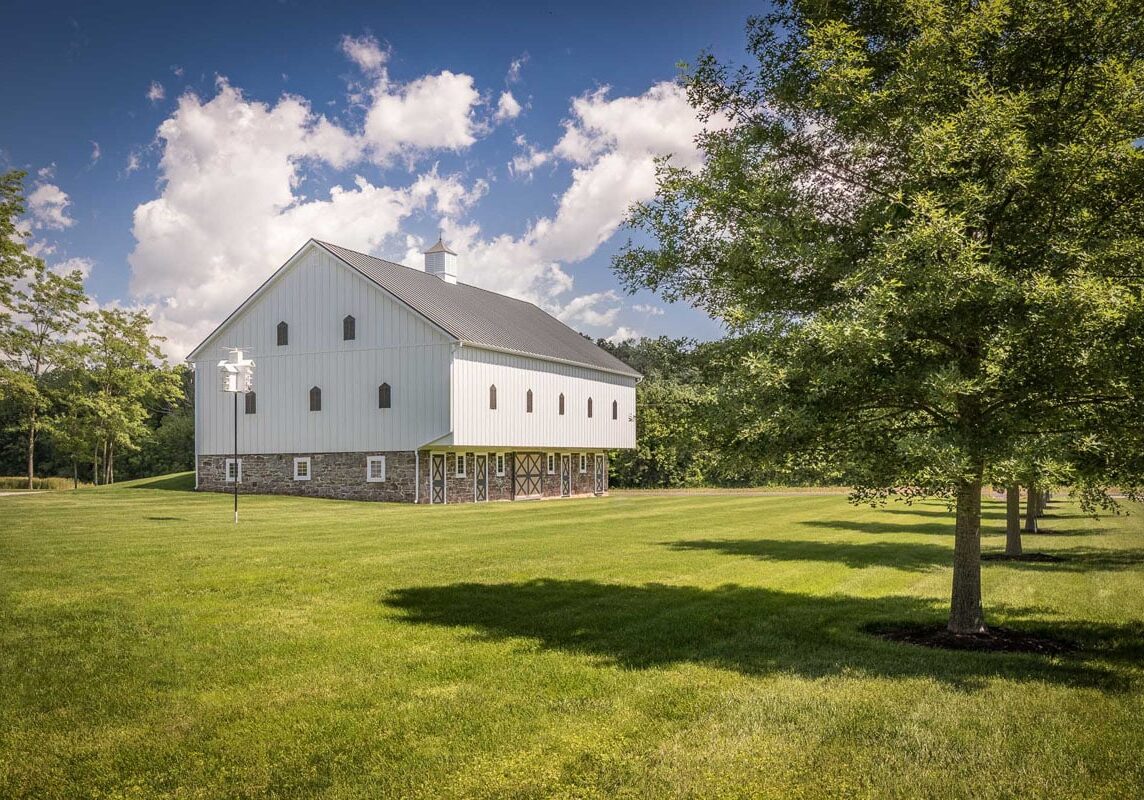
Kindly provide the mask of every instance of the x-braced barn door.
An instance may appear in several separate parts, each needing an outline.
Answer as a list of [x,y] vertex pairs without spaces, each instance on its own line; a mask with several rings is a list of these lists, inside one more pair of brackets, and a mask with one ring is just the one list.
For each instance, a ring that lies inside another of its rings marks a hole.
[[430,502],[433,504],[442,504],[446,503],[445,464],[445,455],[442,453],[435,453],[431,455],[431,487]]
[[477,454],[475,457],[474,478],[474,501],[481,502],[488,500],[487,481],[487,474],[488,456],[485,454]]
[[605,490],[604,457],[603,454],[595,454],[595,460],[594,483],[594,493],[597,495],[603,494]]
[[514,496],[518,498],[525,497],[539,497],[542,493],[541,485],[542,477],[542,455],[538,453],[516,453],[514,479]]
[[571,457],[568,453],[561,456],[561,497],[569,497],[571,493]]

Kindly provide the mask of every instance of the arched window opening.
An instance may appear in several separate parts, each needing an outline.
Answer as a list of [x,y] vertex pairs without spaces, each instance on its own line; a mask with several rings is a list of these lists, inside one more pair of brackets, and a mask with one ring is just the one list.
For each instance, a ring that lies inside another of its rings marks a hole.
[[490,410],[497,410],[497,390],[495,384],[490,386],[489,393],[489,406]]
[[526,391],[526,413],[533,413],[533,393],[531,389]]
[[356,339],[356,321],[354,317],[348,314],[343,320],[343,340],[347,341]]
[[612,404],[612,420],[618,420],[618,402],[614,400]]
[[589,418],[593,417],[593,400],[590,396],[587,401],[587,415]]
[[256,414],[256,393],[252,391],[245,393],[244,399],[244,408],[245,414]]
[[277,326],[277,346],[284,346],[288,345],[288,324],[284,321],[280,321]]
[[565,398],[562,392],[558,399],[558,411],[559,415],[565,415]]
[[309,390],[309,407],[312,412],[322,410],[322,391],[319,387],[315,386]]
[[391,386],[387,383],[383,383],[378,388],[378,405],[379,409],[387,409],[391,408]]

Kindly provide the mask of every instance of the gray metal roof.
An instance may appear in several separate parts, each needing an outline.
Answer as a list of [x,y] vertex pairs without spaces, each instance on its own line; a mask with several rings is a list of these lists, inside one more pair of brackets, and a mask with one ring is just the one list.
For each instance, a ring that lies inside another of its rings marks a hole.
[[475,345],[572,363],[638,378],[641,374],[533,304],[462,283],[450,284],[429,273],[324,242],[315,240],[320,246],[355,269],[458,340]]

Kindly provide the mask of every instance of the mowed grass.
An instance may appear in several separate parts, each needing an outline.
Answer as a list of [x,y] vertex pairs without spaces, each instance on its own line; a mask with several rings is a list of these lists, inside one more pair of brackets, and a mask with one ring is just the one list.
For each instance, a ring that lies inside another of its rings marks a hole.
[[[75,493],[0,498],[0,798],[773,797],[1139,797],[1144,789],[1144,516],[1090,521],[1066,503],[1055,503],[1046,535],[1026,537],[1026,548],[1066,556],[1060,564],[986,563],[983,584],[991,623],[1071,638],[1083,648],[1067,657],[945,652],[883,641],[863,631],[868,623],[944,621],[950,581],[951,517],[941,504],[854,509],[840,496],[617,496],[596,500],[428,508],[270,497],[243,497],[241,524],[232,525],[228,496],[185,492],[181,477],[150,488],[117,487]],[[986,502],[986,550],[1002,548],[1002,505]]]

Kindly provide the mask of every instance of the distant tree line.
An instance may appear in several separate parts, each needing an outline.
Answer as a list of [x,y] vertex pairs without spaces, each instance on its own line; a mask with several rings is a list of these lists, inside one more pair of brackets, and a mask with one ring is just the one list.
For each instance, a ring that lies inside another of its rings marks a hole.
[[162,339],[151,332],[152,321],[144,311],[96,307],[85,294],[82,273],[53,271],[27,247],[27,231],[19,224],[25,208],[22,171],[10,171],[0,176],[0,475],[26,475],[30,489],[35,476],[65,476],[96,483],[192,468],[193,462],[192,373],[184,366],[168,366],[158,346]]

